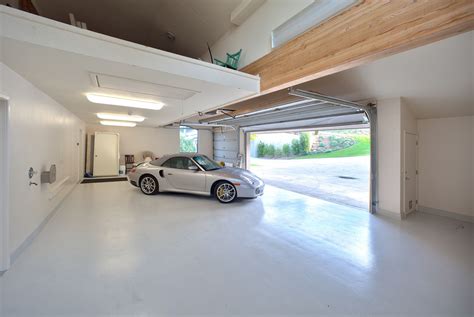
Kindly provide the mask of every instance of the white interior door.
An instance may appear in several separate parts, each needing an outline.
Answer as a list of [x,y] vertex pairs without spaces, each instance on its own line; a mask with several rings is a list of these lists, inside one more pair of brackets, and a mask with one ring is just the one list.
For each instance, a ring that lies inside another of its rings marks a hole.
[[119,173],[119,134],[115,133],[101,132],[96,132],[94,140],[94,157],[93,176],[117,176]]
[[0,271],[4,271],[8,269],[10,265],[9,238],[9,173],[8,142],[8,102],[0,97]]
[[404,141],[404,211],[405,215],[410,213],[416,210],[417,204],[417,135],[405,132]]

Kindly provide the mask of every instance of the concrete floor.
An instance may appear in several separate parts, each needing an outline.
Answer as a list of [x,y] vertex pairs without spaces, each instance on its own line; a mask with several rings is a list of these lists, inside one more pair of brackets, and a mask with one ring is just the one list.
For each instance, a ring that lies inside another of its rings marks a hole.
[[329,201],[356,207],[368,210],[369,202],[369,196],[370,156],[363,156],[359,157],[330,158],[316,159],[271,159],[251,158],[250,165],[250,170],[263,179],[268,184],[281,188]]
[[473,225],[436,216],[418,213],[401,222],[381,217],[295,193],[268,186],[262,198],[223,205],[209,198],[169,194],[148,197],[123,182],[79,185],[65,201],[43,231],[8,272],[1,277],[1,316],[90,316],[213,315],[217,316],[240,315],[360,315],[412,315],[472,316],[474,309]]

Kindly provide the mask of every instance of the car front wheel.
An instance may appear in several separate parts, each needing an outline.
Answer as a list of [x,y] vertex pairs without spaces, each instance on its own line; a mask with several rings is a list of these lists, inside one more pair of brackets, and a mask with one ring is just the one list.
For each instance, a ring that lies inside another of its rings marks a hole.
[[221,182],[217,184],[215,188],[214,195],[219,202],[224,203],[230,203],[236,199],[237,197],[237,191],[234,185],[228,182]]
[[158,193],[158,189],[159,187],[158,182],[155,177],[154,177],[150,175],[146,175],[140,179],[140,188],[143,193],[147,195],[153,195],[157,193]]

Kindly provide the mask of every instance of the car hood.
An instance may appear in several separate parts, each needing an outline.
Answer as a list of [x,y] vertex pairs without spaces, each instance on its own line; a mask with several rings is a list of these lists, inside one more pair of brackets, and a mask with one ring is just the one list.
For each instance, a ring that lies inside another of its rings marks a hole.
[[253,184],[257,184],[262,182],[263,181],[254,174],[247,170],[239,168],[229,167],[223,167],[223,168],[216,170],[206,172],[212,175],[223,177],[234,178],[248,180]]

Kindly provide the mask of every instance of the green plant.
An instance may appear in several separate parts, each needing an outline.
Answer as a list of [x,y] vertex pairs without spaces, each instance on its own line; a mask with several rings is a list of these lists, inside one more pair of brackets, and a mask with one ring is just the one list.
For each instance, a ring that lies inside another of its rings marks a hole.
[[265,156],[266,148],[266,144],[261,141],[260,141],[257,146],[257,157],[263,157]]
[[278,158],[283,156],[283,153],[282,148],[276,148],[275,151],[275,157],[279,157]]
[[275,155],[275,146],[272,144],[268,144],[270,145],[266,145],[265,150],[265,156],[268,157],[274,157]]
[[302,156],[298,157],[297,159],[331,158],[342,157],[348,157],[363,156],[370,155],[370,135],[352,135],[354,142],[350,147],[339,150],[332,151],[328,151],[324,153],[308,154],[310,155]]
[[300,154],[306,154],[310,152],[310,137],[309,133],[305,132],[303,133],[301,133],[299,137],[299,144],[300,148],[299,150]]
[[300,143],[298,139],[293,139],[291,143],[291,150],[293,154],[294,155],[299,155],[300,153]]
[[284,144],[282,148],[282,152],[283,156],[287,157],[290,156],[291,152],[291,149],[289,144]]
[[195,140],[189,139],[181,139],[180,142],[180,151],[183,152],[195,152],[197,151],[196,147],[196,143]]

